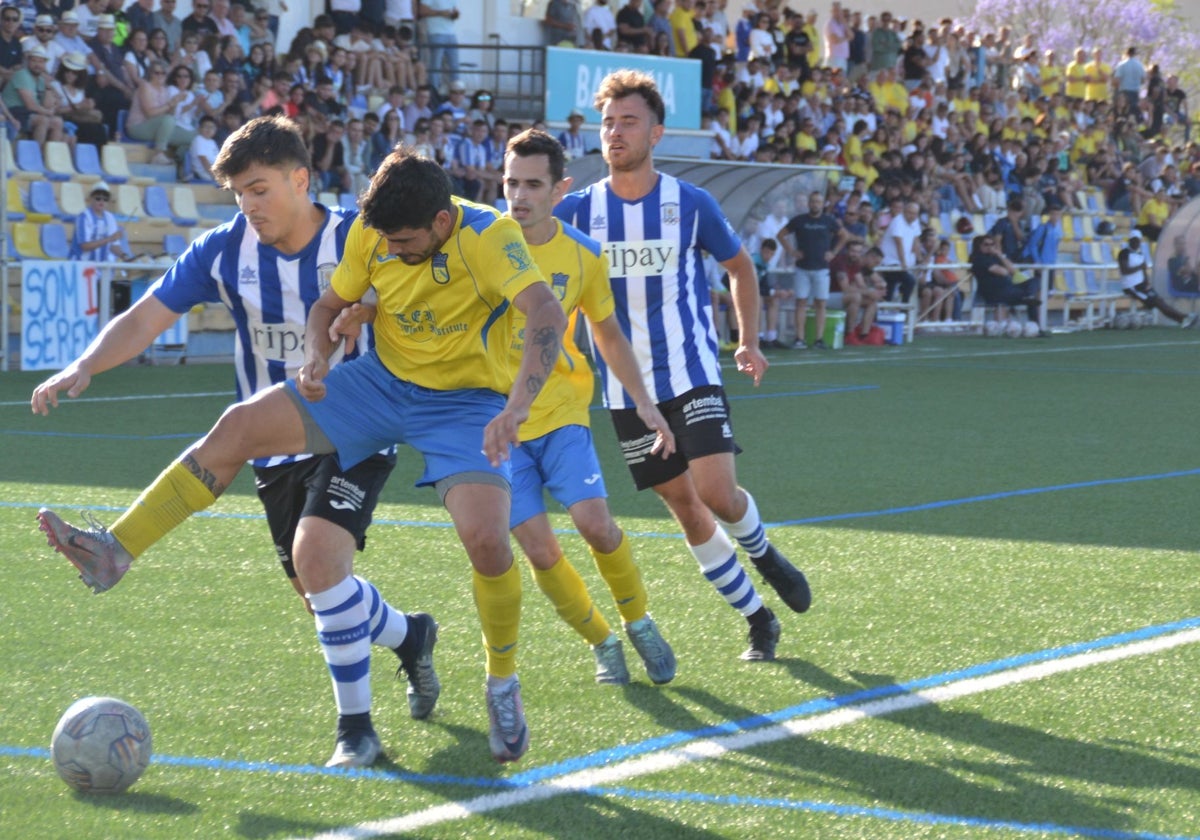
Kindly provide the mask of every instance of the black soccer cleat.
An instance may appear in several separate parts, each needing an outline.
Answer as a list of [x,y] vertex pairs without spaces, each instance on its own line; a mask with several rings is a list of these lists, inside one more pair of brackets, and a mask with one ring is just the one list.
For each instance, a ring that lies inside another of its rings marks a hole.
[[766,582],[770,585],[789,608],[798,613],[806,612],[811,605],[811,591],[805,575],[785,558],[774,546],[768,543],[766,553],[759,557],[750,557],[751,561]]
[[768,609],[769,619],[766,623],[751,623],[748,634],[749,648],[739,657],[746,661],[773,661],[776,657],[776,648],[781,635],[781,626],[777,618]]

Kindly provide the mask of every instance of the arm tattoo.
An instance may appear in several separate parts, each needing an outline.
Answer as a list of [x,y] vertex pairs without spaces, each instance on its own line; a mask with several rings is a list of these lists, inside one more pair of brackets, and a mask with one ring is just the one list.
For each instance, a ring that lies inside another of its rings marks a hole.
[[208,488],[214,497],[219,497],[225,490],[226,486],[217,481],[215,476],[205,468],[198,464],[193,455],[189,453],[181,459],[181,463]]
[[527,379],[525,385],[529,392],[536,395],[540,390],[553,369],[561,348],[560,341],[553,328],[546,327],[538,330],[531,340],[536,349],[541,365],[541,370],[530,375]]

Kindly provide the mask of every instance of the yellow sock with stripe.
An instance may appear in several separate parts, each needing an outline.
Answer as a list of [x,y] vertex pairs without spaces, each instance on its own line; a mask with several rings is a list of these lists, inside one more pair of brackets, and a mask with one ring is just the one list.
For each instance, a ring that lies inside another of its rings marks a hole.
[[511,677],[516,671],[516,659],[521,600],[521,577],[515,563],[507,571],[497,577],[489,577],[473,571],[473,592],[482,630],[486,657],[486,670],[488,675],[499,678]]
[[610,635],[611,629],[604,617],[597,611],[584,582],[568,559],[561,556],[550,570],[533,569],[535,581],[554,606],[560,617],[591,645],[601,644]]
[[110,530],[113,535],[132,556],[137,557],[171,530],[195,513],[212,505],[216,498],[205,484],[180,462],[176,461],[161,473],[150,486],[145,489],[135,502],[117,521]]
[[615,550],[606,554],[592,548],[591,551],[600,574],[608,585],[621,616],[626,623],[635,621],[645,616],[647,610],[648,596],[639,571],[633,561],[632,553],[627,535],[622,533],[621,542]]

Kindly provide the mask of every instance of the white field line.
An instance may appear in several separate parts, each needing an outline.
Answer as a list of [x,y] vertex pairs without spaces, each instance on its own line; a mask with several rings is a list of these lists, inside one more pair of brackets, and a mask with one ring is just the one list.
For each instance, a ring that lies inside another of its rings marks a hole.
[[440,805],[406,815],[349,826],[317,835],[312,840],[351,840],[412,831],[501,809],[514,807],[593,787],[623,782],[636,777],[675,769],[693,762],[717,758],[728,752],[742,751],[784,739],[813,734],[923,706],[931,705],[1111,662],[1151,654],[1200,641],[1200,627],[1161,637],[1028,665],[981,677],[967,678],[919,692],[886,698],[740,733],[701,740],[688,745],[606,766],[570,773],[559,778],[518,789]]

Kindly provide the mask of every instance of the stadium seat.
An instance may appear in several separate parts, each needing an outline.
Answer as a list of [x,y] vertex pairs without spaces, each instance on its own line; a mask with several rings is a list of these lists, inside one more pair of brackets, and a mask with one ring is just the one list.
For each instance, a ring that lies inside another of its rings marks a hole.
[[17,222],[12,227],[13,244],[16,253],[25,259],[45,259],[48,257],[41,247],[40,229],[41,225],[29,222]]
[[36,214],[43,214],[58,220],[67,221],[71,220],[74,216],[64,212],[59,205],[54,193],[53,187],[49,181],[41,180],[29,183],[29,198],[28,207]]
[[135,175],[130,169],[125,149],[118,143],[107,143],[101,149],[101,163],[105,179],[113,183],[130,183],[143,186],[152,184],[156,182],[152,177]]
[[64,225],[56,222],[40,225],[40,245],[42,250],[48,258],[62,260],[68,259],[70,255],[70,243]]
[[166,189],[162,185],[153,184],[146,186],[143,198],[144,207],[148,221],[165,224],[172,223],[184,225],[175,218]]
[[[52,221],[55,217],[48,213],[35,211],[29,206],[28,195],[29,191],[28,186],[23,186],[23,182],[12,181],[8,183],[8,200],[14,207],[18,207],[23,215],[23,221],[35,223],[42,223]],[[35,182],[28,182],[30,186]]]
[[182,254],[187,247],[187,243],[184,236],[180,234],[166,234],[163,238],[163,251],[166,256],[177,257]]
[[20,183],[10,179],[7,183],[6,193],[6,215],[9,222],[25,221],[26,217],[26,210],[23,199],[21,195]]
[[15,246],[11,231],[11,229],[5,233],[6,254],[9,261],[18,262],[21,260],[21,256]]
[[69,180],[69,176],[51,172],[46,167],[40,146],[33,140],[22,139],[17,141],[16,158],[17,168],[26,172],[36,173],[38,177],[42,177],[57,181]]
[[88,183],[100,180],[99,176],[84,176],[78,172],[72,159],[71,150],[67,143],[60,141],[47,141],[44,148],[45,162],[47,170],[55,176],[64,176],[60,180],[80,180]]
[[99,150],[95,145],[84,143],[77,143],[75,147],[74,164],[79,175],[74,179],[85,183],[92,183],[99,180],[105,180],[106,176],[101,165]]
[[113,204],[110,209],[122,220],[137,220],[146,214],[143,208],[141,189],[135,185],[126,183],[116,185]]
[[70,181],[61,183],[59,191],[59,204],[64,214],[67,214],[68,220],[73,219],[86,209],[87,201],[85,196],[83,184],[77,181]]
[[194,193],[191,188],[186,186],[175,186],[169,193],[170,203],[175,224],[186,227],[195,226],[196,224],[214,226],[220,221],[203,219],[197,206]]

